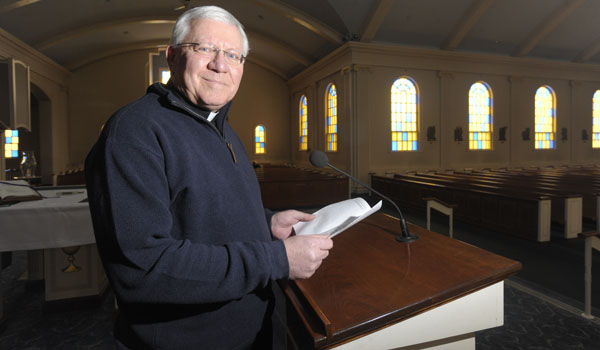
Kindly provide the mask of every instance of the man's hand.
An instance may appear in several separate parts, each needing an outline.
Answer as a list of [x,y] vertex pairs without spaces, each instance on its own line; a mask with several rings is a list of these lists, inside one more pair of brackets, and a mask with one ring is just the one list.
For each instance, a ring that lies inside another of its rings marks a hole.
[[304,235],[300,236],[291,236],[284,240],[290,270],[289,279],[305,279],[312,276],[325,258],[329,255],[329,251],[333,246],[333,242],[331,238],[321,235]]
[[271,231],[274,237],[278,239],[286,239],[291,235],[292,231],[293,225],[301,221],[312,221],[315,217],[314,215],[302,212],[295,210],[285,210],[287,211],[278,212],[272,216],[271,221]]

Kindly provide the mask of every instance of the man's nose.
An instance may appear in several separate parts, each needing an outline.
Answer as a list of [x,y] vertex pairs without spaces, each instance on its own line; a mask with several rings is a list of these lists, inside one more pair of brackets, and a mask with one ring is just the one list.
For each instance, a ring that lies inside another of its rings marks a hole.
[[225,54],[222,50],[218,50],[213,58],[209,63],[209,68],[216,71],[221,72],[226,72],[229,68],[229,66],[225,59]]

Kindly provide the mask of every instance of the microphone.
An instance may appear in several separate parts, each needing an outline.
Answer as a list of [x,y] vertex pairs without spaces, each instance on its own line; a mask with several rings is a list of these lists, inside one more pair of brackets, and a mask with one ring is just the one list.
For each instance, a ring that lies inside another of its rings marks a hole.
[[342,174],[384,199],[391,203],[397,211],[399,215],[401,231],[403,235],[396,235],[396,240],[402,242],[410,242],[414,241],[419,237],[416,235],[410,234],[407,227],[406,222],[399,208],[392,200],[375,190],[369,186],[363,183],[356,178],[329,163],[327,155],[324,152],[317,150],[311,152],[309,159],[311,164],[316,167],[321,168],[327,166]]

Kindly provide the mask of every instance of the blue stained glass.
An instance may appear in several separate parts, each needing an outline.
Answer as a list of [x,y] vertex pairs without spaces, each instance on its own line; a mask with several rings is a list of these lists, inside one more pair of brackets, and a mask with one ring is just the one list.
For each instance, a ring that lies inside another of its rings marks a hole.
[[12,138],[10,137],[6,137],[5,139],[5,143],[7,144],[11,144],[12,142]]
[[549,145],[550,143],[550,148],[554,148],[554,141],[550,141],[550,142]]
[[417,141],[413,141],[412,144],[413,142],[413,150],[416,150],[417,148]]
[[12,152],[12,157],[14,158],[18,157],[18,151],[14,150]]
[[261,142],[260,144],[260,148],[264,148],[265,145],[264,142]]
[[392,141],[392,149],[393,151],[397,151],[397,141]]
[[256,136],[258,137],[255,137],[255,142],[260,142],[260,137]]
[[337,125],[335,125],[334,128],[334,133],[337,133],[338,129],[337,130]]
[[408,137],[407,133],[402,133],[402,141],[408,141]]
[[19,131],[17,130],[12,130],[12,136],[14,137],[18,137]]

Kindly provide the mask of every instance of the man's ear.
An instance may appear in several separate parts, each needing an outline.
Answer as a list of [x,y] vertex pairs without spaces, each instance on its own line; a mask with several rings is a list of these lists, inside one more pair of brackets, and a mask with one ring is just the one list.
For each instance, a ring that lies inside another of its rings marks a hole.
[[166,50],[165,53],[165,57],[166,55],[167,62],[171,71],[173,71],[173,67],[177,66],[176,65],[177,55],[175,52],[176,49],[173,46],[169,45]]

